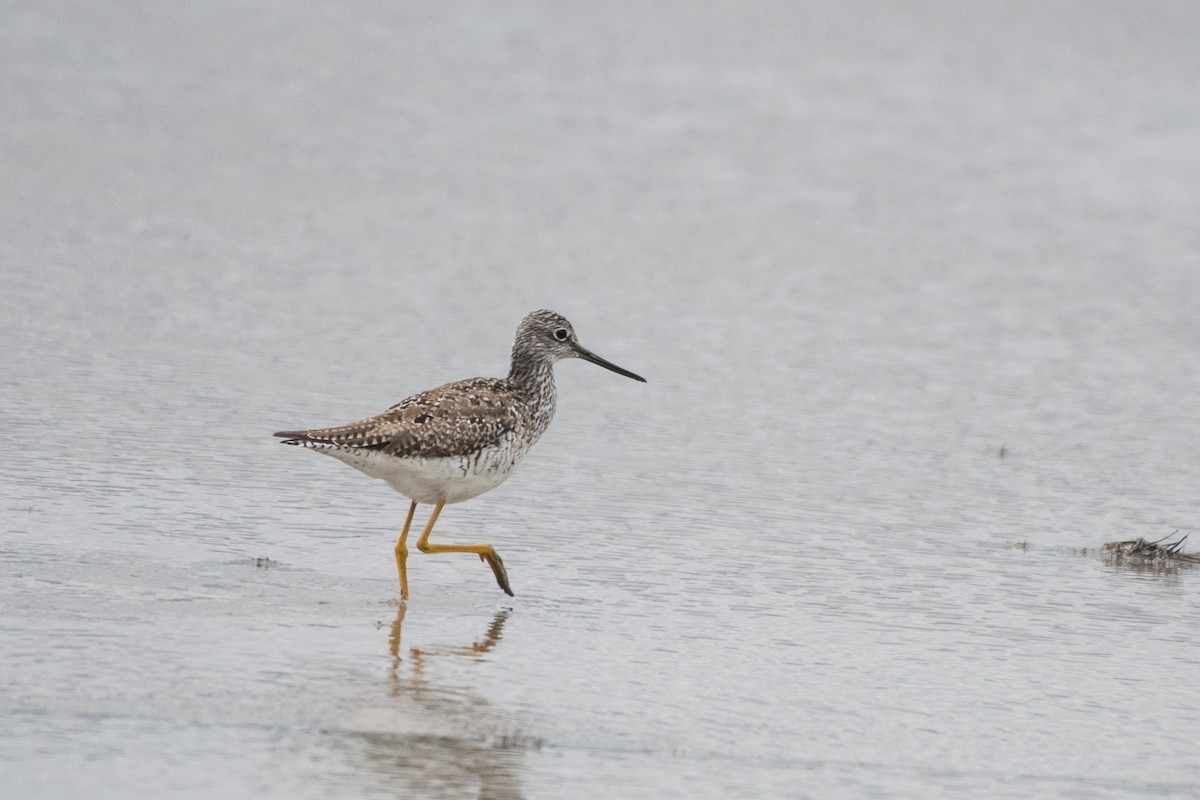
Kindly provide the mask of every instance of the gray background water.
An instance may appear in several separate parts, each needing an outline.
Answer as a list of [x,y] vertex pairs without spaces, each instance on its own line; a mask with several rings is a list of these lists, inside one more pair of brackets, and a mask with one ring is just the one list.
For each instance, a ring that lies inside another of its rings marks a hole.
[[[1106,561],[1094,548],[1109,540],[1196,530],[1200,376],[1200,6],[1190,2],[796,3],[130,3],[38,1],[0,5],[0,425],[0,793],[5,797],[1193,797],[1200,795],[1199,570],[1140,571]],[[467,556],[412,557],[413,600],[400,614],[391,549],[406,501],[336,462],[273,443],[272,430],[352,421],[445,380],[503,372],[516,321],[543,305],[568,315],[587,347],[650,378],[641,386],[578,361],[559,365],[560,415],[509,483],[442,516],[441,541],[492,541],[506,559],[517,597],[501,596],[485,566]]]

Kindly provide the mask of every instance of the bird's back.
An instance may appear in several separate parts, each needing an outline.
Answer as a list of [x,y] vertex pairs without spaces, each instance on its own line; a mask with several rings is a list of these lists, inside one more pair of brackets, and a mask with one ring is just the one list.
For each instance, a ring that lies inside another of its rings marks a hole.
[[275,433],[288,443],[321,449],[326,448],[344,448],[380,451],[398,458],[442,458],[468,455],[496,444],[512,434],[520,434],[528,425],[532,415],[524,398],[504,379],[476,378],[452,383],[411,396],[381,413],[355,422],[335,427]]

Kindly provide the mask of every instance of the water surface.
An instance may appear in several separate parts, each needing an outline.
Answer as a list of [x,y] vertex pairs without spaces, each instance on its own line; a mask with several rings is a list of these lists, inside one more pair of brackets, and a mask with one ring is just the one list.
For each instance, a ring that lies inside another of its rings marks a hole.
[[[0,781],[6,797],[184,797],[1193,797],[1200,793],[1197,570],[1131,570],[1095,552],[1104,541],[1195,531],[1199,377],[1200,59],[1191,4],[802,4],[457,6],[208,4],[187,9],[66,2],[8,4],[0,31],[0,281],[0,417],[8,442],[0,473]],[[441,541],[492,541],[506,560],[516,597],[506,598],[476,559],[413,554],[411,603],[400,608],[391,548],[407,503],[333,460],[276,445],[272,430],[352,421],[443,381],[504,371],[516,321],[539,306],[567,314],[587,347],[650,379],[644,386],[576,361],[559,365],[559,417],[510,482],[441,516]]]

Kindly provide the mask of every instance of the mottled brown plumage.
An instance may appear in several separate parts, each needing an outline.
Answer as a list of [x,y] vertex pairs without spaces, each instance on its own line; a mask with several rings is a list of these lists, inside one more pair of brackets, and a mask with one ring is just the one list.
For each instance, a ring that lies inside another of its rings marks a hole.
[[512,352],[512,366],[507,379],[477,378],[455,382],[409,397],[380,414],[342,426],[275,433],[287,444],[302,446],[333,457],[385,482],[412,501],[407,521],[395,550],[403,597],[407,597],[405,541],[417,503],[435,504],[435,509],[417,545],[426,552],[475,552],[490,564],[502,589],[512,595],[503,563],[490,545],[430,545],[427,538],[443,505],[473,498],[505,481],[549,425],[555,411],[556,395],[552,365],[563,358],[581,358],[641,382],[645,379],[600,358],[580,345],[567,319],[546,310],[530,313],[519,325]]
[[508,434],[532,428],[533,416],[528,403],[516,387],[501,379],[475,378],[449,384],[411,396],[381,413],[356,422],[331,428],[276,433],[297,444],[324,444],[342,448],[376,449],[394,457],[431,458],[462,457],[495,444]]

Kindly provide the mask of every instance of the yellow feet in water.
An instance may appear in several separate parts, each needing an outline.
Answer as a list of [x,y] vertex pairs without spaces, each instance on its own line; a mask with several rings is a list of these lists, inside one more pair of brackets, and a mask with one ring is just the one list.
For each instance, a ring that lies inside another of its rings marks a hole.
[[[475,553],[490,566],[501,589],[510,596],[514,596],[509,584],[507,573],[501,558],[490,544],[433,544],[428,541],[431,531],[445,503],[444,500],[437,503],[416,544],[417,548],[425,553]],[[406,565],[408,552],[406,541],[418,503],[411,502],[403,529],[395,547],[395,553],[402,598],[406,600],[409,596]]]

